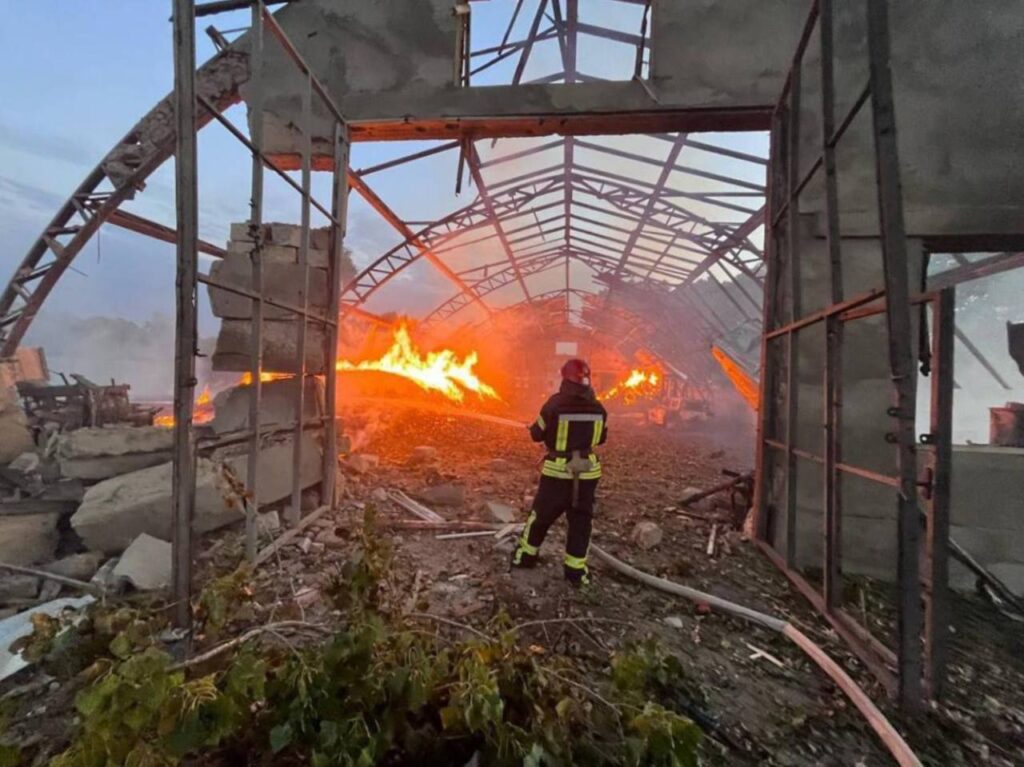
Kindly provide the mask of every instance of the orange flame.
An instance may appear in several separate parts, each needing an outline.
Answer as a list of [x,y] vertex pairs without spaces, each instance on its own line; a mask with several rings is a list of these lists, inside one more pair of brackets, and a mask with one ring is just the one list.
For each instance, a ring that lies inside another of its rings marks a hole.
[[[207,384],[196,397],[194,403],[193,422],[199,424],[206,423],[213,419],[214,415],[214,410],[212,402],[212,395],[209,387]],[[175,421],[173,414],[161,414],[154,417],[154,426],[169,428],[173,428]]]
[[627,378],[614,386],[599,397],[604,400],[613,400],[619,398],[626,404],[630,404],[638,399],[653,398],[661,392],[662,379],[663,375],[661,371],[653,369],[649,370],[633,369]]
[[[294,377],[290,374],[269,372],[265,371],[261,371],[260,376],[261,383],[265,383]],[[239,380],[238,385],[243,386],[247,386],[252,384],[253,378],[251,372],[245,372]]]
[[395,329],[393,341],[389,349],[378,359],[357,362],[338,360],[335,367],[339,371],[376,371],[407,378],[424,390],[439,392],[454,402],[462,402],[466,391],[474,392],[480,398],[501,399],[496,391],[478,377],[473,370],[479,358],[475,351],[468,354],[461,361],[451,349],[428,352],[425,356],[412,342],[407,326],[403,323]]

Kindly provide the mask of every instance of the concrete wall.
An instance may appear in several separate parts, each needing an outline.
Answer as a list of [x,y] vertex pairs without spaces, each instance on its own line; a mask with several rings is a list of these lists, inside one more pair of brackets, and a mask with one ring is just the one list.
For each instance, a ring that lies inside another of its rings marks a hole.
[[[1024,448],[956,445],[953,453],[951,537],[1018,594],[1024,594]],[[974,588],[975,577],[957,562],[950,562],[950,583],[955,588],[967,590]]]

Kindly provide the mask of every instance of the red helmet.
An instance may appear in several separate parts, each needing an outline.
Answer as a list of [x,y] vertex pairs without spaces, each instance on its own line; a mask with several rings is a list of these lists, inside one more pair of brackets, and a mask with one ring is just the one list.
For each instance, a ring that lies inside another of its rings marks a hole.
[[580,359],[570,359],[561,367],[561,375],[564,380],[568,380],[582,385],[589,386],[591,373],[589,366],[586,362]]

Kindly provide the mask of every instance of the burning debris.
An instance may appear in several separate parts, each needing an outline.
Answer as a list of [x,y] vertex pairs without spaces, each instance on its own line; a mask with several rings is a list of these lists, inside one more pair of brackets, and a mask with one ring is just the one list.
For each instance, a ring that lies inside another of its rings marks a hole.
[[480,398],[501,399],[494,388],[481,380],[474,370],[479,356],[474,350],[460,360],[454,351],[446,349],[424,353],[413,343],[407,325],[403,322],[395,329],[391,346],[377,359],[354,362],[342,359],[336,363],[337,371],[376,371],[408,379],[425,391],[438,392],[453,401],[462,403],[468,390]]
[[633,369],[626,378],[599,396],[601,400],[607,402],[618,400],[624,404],[629,405],[640,399],[653,399],[661,394],[664,382],[664,372],[659,369]]

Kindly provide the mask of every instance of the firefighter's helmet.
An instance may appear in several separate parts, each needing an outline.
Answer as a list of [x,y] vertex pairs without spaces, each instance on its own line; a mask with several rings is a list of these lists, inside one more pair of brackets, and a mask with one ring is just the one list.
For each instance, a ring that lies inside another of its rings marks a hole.
[[591,373],[589,366],[584,360],[574,358],[567,361],[561,368],[561,375],[564,380],[568,380],[582,385],[589,386]]

